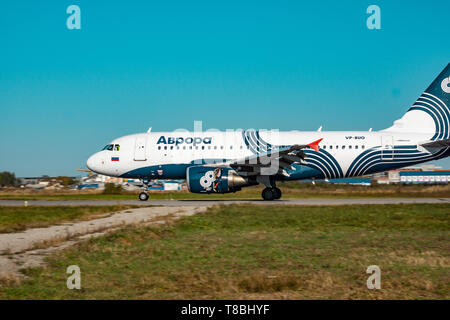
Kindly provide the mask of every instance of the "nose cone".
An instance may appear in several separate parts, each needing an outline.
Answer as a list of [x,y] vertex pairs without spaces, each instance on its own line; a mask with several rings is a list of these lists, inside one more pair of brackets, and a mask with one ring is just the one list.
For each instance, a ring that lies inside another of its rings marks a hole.
[[88,159],[86,163],[88,169],[94,172],[97,172],[97,174],[100,170],[100,159],[98,155],[99,154],[95,154],[88,158]]

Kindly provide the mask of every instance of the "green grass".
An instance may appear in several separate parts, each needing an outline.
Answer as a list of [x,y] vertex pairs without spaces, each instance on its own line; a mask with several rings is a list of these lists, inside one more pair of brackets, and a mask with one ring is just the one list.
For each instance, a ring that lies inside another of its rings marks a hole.
[[[283,199],[306,198],[340,198],[344,197],[351,198],[384,197],[450,197],[450,184],[444,185],[375,185],[371,186],[335,185],[320,183],[313,185],[309,183],[287,182],[278,184],[283,192]],[[21,191],[22,192],[9,193],[5,192],[0,195],[0,200],[136,200],[138,192],[115,195],[111,195],[94,192],[89,193],[74,191],[70,193],[54,193]],[[235,193],[221,194],[196,194],[185,191],[167,192],[156,191],[150,192],[150,199],[159,200],[193,200],[197,199],[216,200],[247,199],[261,199],[262,186],[249,187]]]
[[[313,207],[263,206],[238,205],[215,207],[205,213],[183,218],[174,224],[156,227],[127,228],[103,237],[89,240],[49,258],[47,267],[24,270],[29,279],[20,285],[7,285],[0,288],[0,298],[5,299],[254,299],[293,299],[450,299],[450,207],[446,204],[418,204],[414,205],[388,205]],[[74,264],[81,267],[82,290],[66,289],[66,267]],[[374,264],[381,268],[381,290],[367,290],[365,268]]]
[[106,206],[92,207],[88,206],[68,207],[0,207],[0,233],[16,232],[35,227],[44,227],[55,224],[65,222],[77,220],[87,220],[99,215],[100,214],[124,210],[133,206],[114,205],[116,206]]

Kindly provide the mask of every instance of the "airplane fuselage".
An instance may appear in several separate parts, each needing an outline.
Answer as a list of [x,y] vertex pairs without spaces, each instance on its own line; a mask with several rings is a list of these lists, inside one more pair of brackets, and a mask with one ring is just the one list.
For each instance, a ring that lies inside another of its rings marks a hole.
[[231,160],[249,157],[264,149],[265,144],[280,146],[290,146],[306,141],[321,139],[319,152],[307,149],[305,163],[292,165],[295,170],[287,169],[288,176],[280,176],[277,180],[293,180],[314,178],[319,179],[327,179],[359,176],[412,165],[444,157],[447,153],[432,153],[418,144],[428,138],[426,134],[356,131],[329,132],[271,131],[238,131],[234,132],[161,132],[145,133],[126,136],[114,140],[109,144],[121,146],[116,150],[102,150],[91,157],[87,165],[96,171],[114,177],[146,179],[186,179],[186,168],[192,166],[221,164]]
[[[450,63],[438,76],[401,118],[395,121],[391,127],[380,131],[305,132],[297,131],[260,131],[250,130],[190,132],[179,130],[171,132],[150,132],[122,137],[114,140],[101,151],[88,158],[87,166],[93,171],[110,176],[141,179],[145,185],[152,179],[186,179],[189,190],[196,193],[229,192],[239,191],[243,187],[260,184],[267,186],[262,193],[263,200],[279,199],[282,191],[276,187],[276,181],[310,179],[329,179],[360,176],[399,168],[446,157],[450,154]],[[141,200],[148,200],[148,195],[142,192],[139,196]]]

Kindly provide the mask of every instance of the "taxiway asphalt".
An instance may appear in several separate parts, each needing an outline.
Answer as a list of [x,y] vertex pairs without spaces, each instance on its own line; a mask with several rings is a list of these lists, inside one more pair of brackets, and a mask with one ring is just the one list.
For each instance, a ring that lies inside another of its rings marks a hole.
[[144,202],[137,200],[30,200],[26,201],[22,200],[0,200],[0,206],[92,206],[127,205],[150,206],[186,206],[207,207],[215,205],[242,204],[265,205],[284,205],[307,206],[322,206],[345,205],[366,205],[389,204],[406,204],[429,203],[433,204],[442,203],[450,204],[450,198],[319,198],[315,199],[288,199],[271,201],[255,200],[151,200]]

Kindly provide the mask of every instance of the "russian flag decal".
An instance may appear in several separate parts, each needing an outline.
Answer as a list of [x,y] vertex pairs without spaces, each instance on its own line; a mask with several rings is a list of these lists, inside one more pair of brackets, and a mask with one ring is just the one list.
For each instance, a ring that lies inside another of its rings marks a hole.
[[119,157],[111,157],[111,161],[119,161]]

